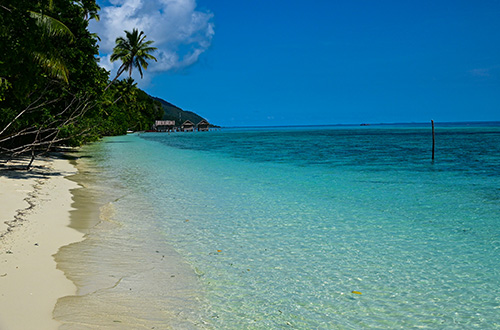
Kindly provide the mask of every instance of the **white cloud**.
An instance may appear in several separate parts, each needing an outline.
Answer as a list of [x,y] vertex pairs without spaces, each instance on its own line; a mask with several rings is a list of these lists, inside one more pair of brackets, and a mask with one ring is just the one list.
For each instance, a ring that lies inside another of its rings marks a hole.
[[125,35],[124,30],[131,31],[135,28],[147,34],[147,40],[154,40],[153,46],[159,49],[153,54],[159,62],[150,61],[147,72],[162,72],[186,67],[196,62],[201,54],[207,50],[211,43],[214,34],[213,13],[196,11],[196,0],[111,0],[107,6],[101,5],[100,22],[92,21],[90,28],[92,32],[96,32],[101,39],[100,45],[101,61],[101,66],[115,73],[120,63],[110,63],[109,58],[117,37]]
[[110,59],[111,54],[107,54],[100,57],[99,62],[100,66],[104,68],[109,71],[113,71],[114,70],[116,71],[119,65],[117,62],[111,62]]

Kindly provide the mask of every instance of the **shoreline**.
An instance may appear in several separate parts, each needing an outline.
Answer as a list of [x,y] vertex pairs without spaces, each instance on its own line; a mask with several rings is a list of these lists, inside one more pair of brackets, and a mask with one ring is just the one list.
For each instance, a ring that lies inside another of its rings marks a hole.
[[73,189],[79,188],[78,184],[66,178],[77,173],[76,167],[71,164],[69,160],[56,158],[42,158],[36,161],[35,166],[31,171],[0,171],[0,288],[0,329],[58,329],[63,323],[54,319],[53,310],[59,298],[77,293],[77,288],[57,266],[54,256],[61,247],[84,239],[84,234],[70,227],[70,213],[73,209]]
[[[168,244],[161,229],[154,225],[156,221],[150,207],[138,213],[131,212],[128,206],[138,210],[146,204],[151,206],[136,190],[136,186],[121,180],[122,171],[115,171],[115,165],[109,163],[108,145],[104,139],[103,143],[86,146],[79,150],[76,159],[77,174],[68,178],[84,188],[73,190],[73,209],[70,213],[71,227],[85,234],[84,240],[62,247],[54,257],[58,266],[77,287],[77,293],[59,299],[54,310],[54,318],[64,323],[60,329],[90,329],[105,328],[138,329],[168,329],[172,328],[189,329],[205,328],[200,305],[202,298],[197,275],[176,250]],[[120,136],[118,140],[129,139],[136,140],[135,136]],[[118,153],[121,160],[124,154]]]

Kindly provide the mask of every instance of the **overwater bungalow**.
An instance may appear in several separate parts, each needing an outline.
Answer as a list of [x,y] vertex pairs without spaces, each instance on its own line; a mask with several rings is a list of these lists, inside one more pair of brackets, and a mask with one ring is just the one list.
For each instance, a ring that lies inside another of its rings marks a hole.
[[197,125],[197,130],[200,131],[209,131],[210,125],[205,119],[202,119]]
[[159,132],[166,132],[171,131],[173,130],[175,125],[175,121],[171,120],[156,120],[154,126],[154,130],[155,130]]
[[194,123],[188,120],[187,119],[181,126],[181,131],[186,132],[193,132],[194,130]]

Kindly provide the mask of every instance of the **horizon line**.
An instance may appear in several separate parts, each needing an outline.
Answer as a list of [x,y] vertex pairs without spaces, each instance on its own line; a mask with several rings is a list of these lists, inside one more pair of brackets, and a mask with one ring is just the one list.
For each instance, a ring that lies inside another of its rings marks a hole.
[[[427,122],[411,122],[375,123],[362,123],[340,124],[316,124],[294,125],[261,125],[241,126],[243,125],[235,126],[227,126],[221,125],[220,128],[278,128],[291,127],[289,128],[298,127],[335,127],[360,126],[364,127],[375,126],[407,125],[432,125],[430,120]],[[444,121],[446,122],[433,121],[436,126],[444,125],[459,124],[467,125],[476,124],[498,124],[490,126],[500,126],[500,120],[493,120],[491,121]]]

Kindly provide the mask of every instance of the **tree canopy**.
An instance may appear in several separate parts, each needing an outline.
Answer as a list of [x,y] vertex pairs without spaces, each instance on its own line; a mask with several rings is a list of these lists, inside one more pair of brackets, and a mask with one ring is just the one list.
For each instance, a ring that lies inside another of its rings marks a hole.
[[[147,129],[162,116],[161,105],[138,88],[131,78],[123,81],[109,81],[109,72],[98,65],[98,36],[89,32],[88,26],[90,19],[98,19],[99,8],[95,0],[47,0],[43,1],[19,0],[1,0],[0,5],[0,154],[8,155],[7,159],[28,153],[33,157],[57,146],[76,146],[99,138],[104,135],[124,134],[128,129]],[[137,67],[142,77],[143,69],[147,69],[147,60],[157,60],[151,54],[156,48],[151,47],[152,41],[146,41],[144,33],[134,30],[126,33],[127,39],[117,38],[116,59],[122,60],[121,72]],[[130,54],[126,54],[129,45]]]

